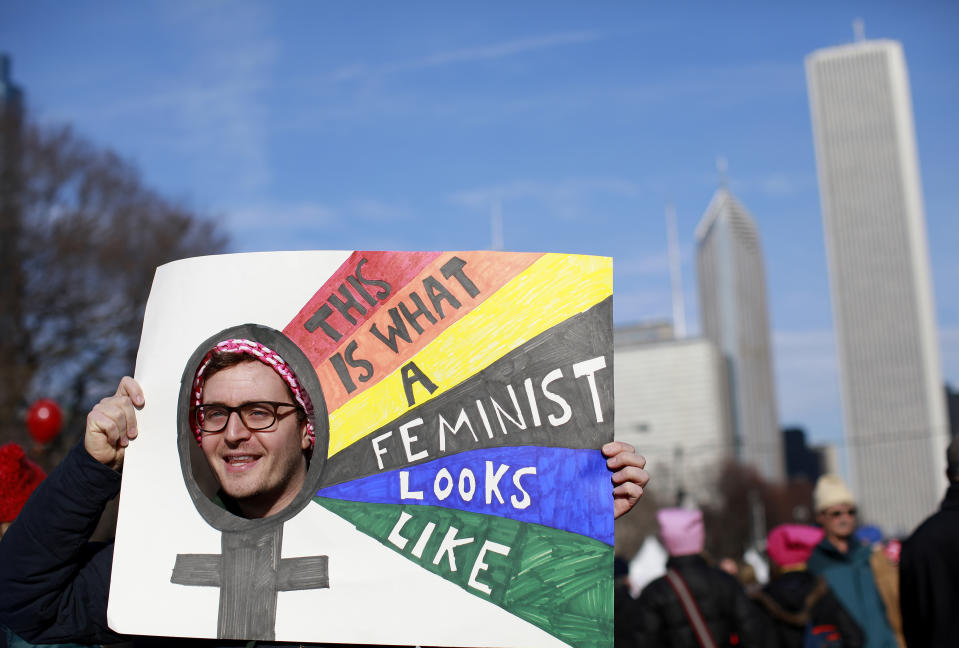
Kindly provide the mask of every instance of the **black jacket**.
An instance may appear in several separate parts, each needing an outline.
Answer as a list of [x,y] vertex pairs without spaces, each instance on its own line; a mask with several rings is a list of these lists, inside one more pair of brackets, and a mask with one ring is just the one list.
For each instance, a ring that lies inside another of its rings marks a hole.
[[40,484],[0,542],[0,623],[31,643],[115,643],[125,639],[106,627],[106,610],[113,554],[113,544],[92,544],[88,541],[107,502],[119,492],[121,475],[97,462],[79,444],[54,471]]
[[[763,645],[763,615],[747,596],[735,578],[711,566],[699,555],[671,557],[667,563],[667,569],[675,569],[685,581],[706,621],[713,638],[720,647],[731,646],[730,639],[734,634],[739,639],[738,648],[757,648]],[[699,644],[677,596],[664,576],[648,584],[636,603],[636,629],[637,643],[640,648],[698,648]]]
[[[40,484],[0,542],[0,628],[5,626],[28,642],[42,644],[68,642],[96,644],[132,641],[137,646],[199,646],[210,648],[221,646],[247,646],[250,642],[158,637],[131,637],[117,634],[107,627],[106,615],[113,555],[113,543],[88,543],[106,504],[120,491],[120,474],[94,460],[80,444],[72,450],[60,465]],[[256,642],[256,646],[313,645],[318,644],[281,644]]]
[[903,545],[900,563],[900,604],[903,632],[909,648],[925,647],[956,646],[959,641],[959,483],[953,481],[948,489],[940,510],[919,526]]
[[865,640],[862,630],[833,594],[825,580],[804,570],[785,573],[765,586],[757,597],[757,601],[768,615],[766,647],[775,648],[802,648],[807,625],[818,626],[828,625],[835,627],[841,637],[844,648],[860,648]]

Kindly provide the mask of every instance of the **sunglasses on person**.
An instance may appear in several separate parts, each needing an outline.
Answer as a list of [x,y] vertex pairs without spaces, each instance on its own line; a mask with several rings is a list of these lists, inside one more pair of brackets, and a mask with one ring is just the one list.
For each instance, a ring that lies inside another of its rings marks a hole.
[[857,514],[857,509],[854,507],[851,508],[834,510],[826,512],[826,515],[831,518],[838,518],[844,516],[855,517]]

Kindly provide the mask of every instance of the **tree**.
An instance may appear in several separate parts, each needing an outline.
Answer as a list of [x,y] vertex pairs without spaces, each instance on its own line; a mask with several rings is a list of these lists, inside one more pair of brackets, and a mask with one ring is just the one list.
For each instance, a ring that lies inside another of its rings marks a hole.
[[786,523],[810,523],[812,485],[805,479],[792,480],[787,483],[773,483],[764,481],[759,472],[753,466],[727,461],[721,465],[717,488],[719,500],[716,506],[704,507],[704,519],[707,531],[707,552],[717,559],[727,556],[738,558],[754,543],[764,546],[766,536],[773,527]]
[[[29,122],[8,106],[2,113],[3,162],[0,171],[0,217],[2,221],[0,296],[4,303],[0,331],[0,438],[27,443],[23,415],[28,404],[38,397],[53,397],[65,412],[64,443],[73,443],[83,426],[86,413],[96,399],[112,392],[121,376],[133,372],[146,301],[156,267],[179,258],[222,252],[228,241],[215,223],[146,187],[134,167],[111,150],[100,148],[74,133],[69,126],[43,127]],[[42,463],[56,463],[54,456]]]
[[622,516],[615,521],[615,554],[631,561],[635,556],[648,536],[655,536],[659,531],[656,514],[660,506],[656,496],[656,492],[646,487],[641,500],[633,510],[627,515]]

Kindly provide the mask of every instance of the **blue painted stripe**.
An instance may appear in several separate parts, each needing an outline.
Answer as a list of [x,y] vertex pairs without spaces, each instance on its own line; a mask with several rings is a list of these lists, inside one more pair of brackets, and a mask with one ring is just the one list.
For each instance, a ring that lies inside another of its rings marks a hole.
[[488,448],[470,451],[320,489],[316,496],[355,502],[386,504],[407,504],[437,506],[508,518],[518,521],[538,524],[583,535],[613,546],[612,486],[605,459],[599,450],[590,450],[534,446]]

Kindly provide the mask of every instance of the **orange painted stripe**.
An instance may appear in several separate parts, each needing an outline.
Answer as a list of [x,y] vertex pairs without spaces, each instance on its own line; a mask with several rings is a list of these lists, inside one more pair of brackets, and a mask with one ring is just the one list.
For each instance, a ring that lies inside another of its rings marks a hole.
[[[354,389],[348,392],[331,360],[315,365],[329,411],[333,411],[393,373],[449,327],[544,255],[537,253],[474,252],[443,252],[423,268],[421,272],[378,309],[354,335],[343,339],[335,351],[345,359],[355,342],[352,354],[354,361],[367,361],[371,366],[360,368],[348,368]],[[461,271],[473,287],[474,297],[455,276],[445,277],[442,268],[451,261],[457,270],[461,265],[453,259],[462,260]],[[410,341],[394,336],[395,351],[372,332],[374,327],[388,341],[390,328],[397,329],[397,320]],[[401,304],[411,313],[415,313],[421,303],[436,321],[432,323],[425,314],[414,318],[422,333],[417,332],[403,312]],[[424,283],[431,277],[460,304],[451,304],[434,282],[430,282],[436,305]],[[370,374],[365,382],[360,379]],[[436,308],[442,309],[442,317]]]
[[[389,300],[428,264],[440,254],[439,252],[407,252],[355,251],[323,285],[285,328],[283,332],[309,357],[313,366],[319,366],[353,333],[382,308],[384,302]],[[355,321],[351,322],[328,302],[331,298],[351,305],[347,312]],[[310,326],[315,330],[311,331],[306,327],[316,313],[325,306],[331,311],[321,325],[316,319]],[[290,280],[308,281],[310,277],[299,277]],[[358,308],[352,305],[350,297],[358,304]],[[390,293],[385,294],[387,285]]]

